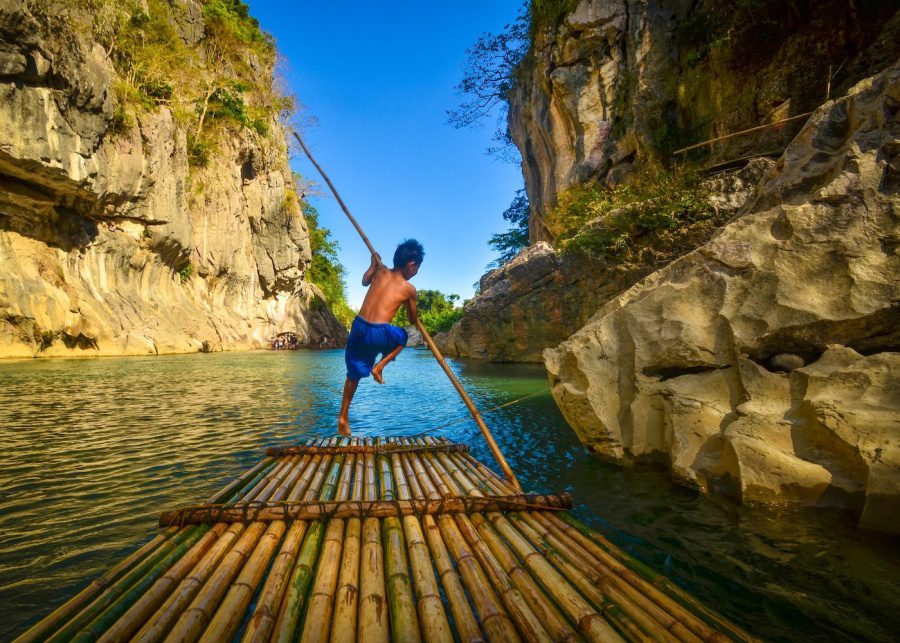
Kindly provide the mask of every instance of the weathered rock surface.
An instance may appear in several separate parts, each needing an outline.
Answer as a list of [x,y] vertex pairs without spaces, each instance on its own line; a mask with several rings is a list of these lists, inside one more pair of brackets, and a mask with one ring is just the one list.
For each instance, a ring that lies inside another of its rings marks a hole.
[[[245,130],[215,151],[207,168],[188,168],[186,134],[166,107],[136,115],[130,126],[114,132],[111,90],[116,74],[103,48],[76,30],[65,14],[30,10],[28,3],[0,1],[0,357],[73,354],[110,355],[262,348],[275,333],[289,330],[313,344],[324,336],[344,338],[346,333],[324,304],[319,290],[302,278],[311,257],[307,229],[294,194],[281,130],[276,122],[270,139]],[[187,24],[185,37],[199,39],[203,29]]]
[[[540,362],[544,348],[557,345],[583,326],[599,307],[659,267],[655,265],[599,262],[558,253],[547,242],[538,242],[522,252],[511,262],[484,275],[481,280],[479,293],[466,303],[463,316],[438,343],[448,355],[475,358],[498,362]],[[707,180],[711,203],[718,213],[716,219],[724,221],[735,215],[754,193],[759,180],[775,163],[769,159],[757,158],[739,170],[724,172]],[[682,253],[694,248],[708,240],[714,228],[699,226]]]
[[[853,88],[845,99],[824,104],[786,150],[777,167],[761,183],[752,206],[704,246],[651,275],[602,307],[585,327],[544,356],[556,401],[581,440],[600,456],[616,461],[652,460],[668,464],[676,479],[742,499],[847,506],[858,513],[863,526],[900,532],[900,199],[900,63]],[[785,373],[769,361],[787,352],[808,364]]]
[[[738,3],[715,0],[581,0],[574,11],[553,25],[542,25],[535,36],[534,55],[526,61],[510,102],[509,131],[521,154],[527,194],[533,211],[529,226],[532,242],[546,238],[540,217],[555,200],[558,193],[572,185],[597,180],[621,181],[632,167],[686,145],[813,110],[823,102],[828,76],[844,62],[832,86],[832,96],[838,96],[858,81],[890,65],[900,53],[900,16],[894,3],[855,3],[851,6],[841,0],[784,3],[773,1]],[[746,136],[728,139],[700,152],[708,164],[784,148],[802,124],[801,120]]]

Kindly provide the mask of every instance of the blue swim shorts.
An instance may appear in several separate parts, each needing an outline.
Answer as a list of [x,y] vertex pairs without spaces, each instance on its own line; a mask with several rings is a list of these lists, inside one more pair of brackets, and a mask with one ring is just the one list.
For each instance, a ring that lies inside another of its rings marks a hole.
[[379,354],[386,355],[392,351],[398,346],[405,346],[408,338],[406,331],[399,327],[385,323],[371,323],[362,318],[357,316],[352,323],[345,351],[345,360],[347,368],[347,378],[356,381],[364,377],[369,377]]

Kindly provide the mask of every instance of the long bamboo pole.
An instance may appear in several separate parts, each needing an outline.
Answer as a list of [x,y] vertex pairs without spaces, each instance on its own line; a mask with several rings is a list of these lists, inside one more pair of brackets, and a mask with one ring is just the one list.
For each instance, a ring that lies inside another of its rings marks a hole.
[[676,150],[671,154],[681,154],[710,144],[742,135],[769,128],[802,118],[810,116],[813,112],[807,112],[769,123],[754,127],[718,137],[696,144]]
[[[416,325],[426,344],[431,351],[461,397],[486,440],[494,456],[508,480],[521,491],[522,488],[499,448],[491,433],[471,399],[447,364],[443,356],[428,332],[418,319]],[[328,185],[345,214],[354,226],[374,258],[379,256],[366,235],[341,198],[334,185],[321,167],[316,161],[298,134],[293,130],[292,133],[306,155],[321,175]]]

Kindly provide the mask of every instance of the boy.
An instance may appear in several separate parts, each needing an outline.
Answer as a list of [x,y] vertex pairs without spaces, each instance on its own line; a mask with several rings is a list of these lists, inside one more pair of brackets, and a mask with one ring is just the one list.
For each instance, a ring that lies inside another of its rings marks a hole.
[[[396,249],[393,260],[393,268],[389,269],[382,264],[378,255],[373,255],[371,263],[362,279],[362,285],[370,287],[361,308],[352,324],[345,352],[347,372],[337,430],[341,435],[350,436],[349,419],[349,407],[360,379],[371,374],[374,380],[380,384],[384,383],[382,372],[385,366],[396,357],[406,345],[407,335],[406,330],[390,324],[400,305],[406,304],[410,323],[415,325],[417,321],[417,290],[407,281],[416,275],[424,257],[423,247],[418,241],[410,239],[403,242]],[[383,357],[376,364],[375,360],[380,353]]]

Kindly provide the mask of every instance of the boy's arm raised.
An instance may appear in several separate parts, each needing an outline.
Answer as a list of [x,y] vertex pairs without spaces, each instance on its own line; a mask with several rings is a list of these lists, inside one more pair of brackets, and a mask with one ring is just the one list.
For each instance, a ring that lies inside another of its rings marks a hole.
[[378,270],[382,267],[380,256],[376,254],[373,254],[371,260],[370,266],[363,275],[362,282],[362,286],[369,286]]
[[417,305],[417,292],[414,287],[410,286],[411,290],[411,294],[407,300],[407,313],[408,319],[411,325],[416,326],[418,322]]

